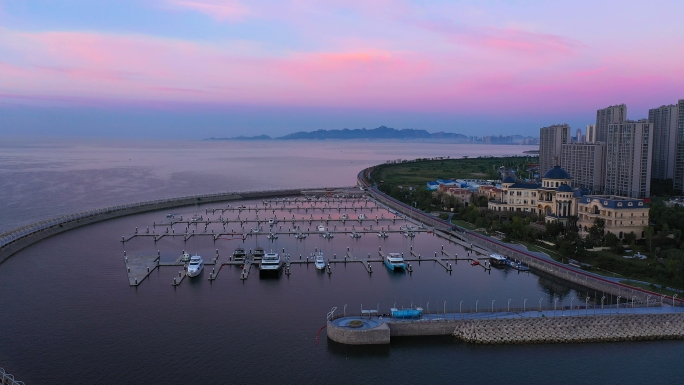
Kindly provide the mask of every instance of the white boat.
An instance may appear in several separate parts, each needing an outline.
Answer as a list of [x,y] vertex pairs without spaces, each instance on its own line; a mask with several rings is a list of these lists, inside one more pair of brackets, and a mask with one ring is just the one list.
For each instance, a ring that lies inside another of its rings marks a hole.
[[200,215],[196,215],[191,218],[192,223],[193,222],[199,222],[203,220],[203,217]]
[[250,230],[252,231],[250,232],[255,233],[257,233],[261,230],[257,227],[254,228]]
[[189,262],[191,259],[191,255],[189,253],[185,252],[184,252],[180,260],[180,261],[186,263],[184,262]]
[[325,231],[325,226],[321,224],[321,225],[318,226],[318,231],[321,232],[325,232],[326,230]]
[[274,225],[277,221],[274,217],[273,219],[269,219],[269,225]]
[[272,240],[274,240],[278,238],[278,235],[274,233],[270,233],[267,235],[267,239]]
[[358,218],[359,220],[363,220],[367,218],[366,217],[365,214],[359,214]]
[[350,233],[350,237],[355,238],[360,238],[361,236],[361,234],[355,232],[351,232],[353,233]]
[[326,233],[322,234],[322,237],[325,238],[330,239],[334,237],[334,235],[335,234],[327,232],[329,233]]
[[383,238],[387,238],[388,236],[389,235],[385,232],[378,232],[378,237]]
[[320,251],[316,254],[315,259],[315,265],[316,269],[320,270],[324,270],[326,266],[326,264],[322,251]]
[[274,253],[265,253],[261,260],[259,267],[260,274],[272,273],[276,273],[276,274],[282,270],[283,264],[280,257],[278,253]]
[[348,219],[348,215],[347,214],[343,214],[341,217],[341,220],[346,220]]
[[190,262],[187,268],[187,273],[188,277],[195,277],[199,275],[202,271],[204,267],[204,265],[202,257],[198,255],[195,255],[191,257]]

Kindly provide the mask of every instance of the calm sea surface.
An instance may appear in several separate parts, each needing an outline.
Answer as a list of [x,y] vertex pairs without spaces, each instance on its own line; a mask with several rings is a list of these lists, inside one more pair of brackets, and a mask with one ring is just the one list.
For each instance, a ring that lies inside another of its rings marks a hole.
[[[265,281],[253,273],[247,281],[239,280],[240,269],[225,267],[215,282],[207,281],[208,272],[175,288],[170,285],[178,269],[170,267],[158,269],[138,288],[129,287],[122,253],[145,256],[160,251],[163,260],[174,260],[183,249],[209,257],[218,249],[225,256],[240,244],[248,249],[260,245],[280,252],[284,247],[295,259],[321,248],[328,258],[342,255],[348,246],[355,255],[376,254],[378,245],[387,251],[407,252],[411,247],[425,255],[439,250],[444,240],[423,233],[412,240],[396,234],[384,240],[370,234],[356,240],[340,235],[329,241],[313,235],[302,242],[283,235],[273,243],[263,237],[211,242],[211,238],[165,239],[156,243],[143,237],[121,245],[120,236],[164,220],[166,212],[153,212],[91,225],[46,240],[24,250],[0,266],[0,366],[28,384],[141,384],[462,383],[565,384],[588,383],[621,384],[678,384],[682,382],[680,358],[684,353],[684,343],[677,341],[574,345],[474,346],[448,338],[396,338],[389,347],[347,347],[327,341],[324,329],[316,345],[316,333],[325,323],[325,315],[333,306],[350,311],[378,306],[385,313],[391,305],[419,304],[428,309],[465,308],[497,306],[531,304],[552,304],[555,297],[565,304],[587,295],[532,275],[497,269],[486,275],[481,268],[459,263],[451,274],[432,262],[417,264],[413,274],[390,274],[378,264],[370,276],[359,263],[336,264],[330,277],[306,265],[293,266],[291,275]],[[519,155],[527,146],[470,146],[445,144],[353,142],[251,143],[205,142],[131,143],[118,142],[36,143],[4,140],[0,145],[0,231],[67,213],[140,200],[213,191],[353,185],[359,169],[391,159],[437,156]],[[173,210],[188,217],[220,204]],[[270,215],[308,217],[312,212],[270,212]],[[451,253],[466,254],[459,246],[444,244]],[[245,202],[255,208],[261,202]],[[379,212],[366,212],[371,219]],[[225,213],[232,220],[237,213]]]

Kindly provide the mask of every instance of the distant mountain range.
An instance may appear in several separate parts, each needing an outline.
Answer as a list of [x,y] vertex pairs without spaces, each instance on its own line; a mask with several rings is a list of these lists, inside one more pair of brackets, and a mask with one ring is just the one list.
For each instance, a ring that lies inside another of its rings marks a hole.
[[254,136],[250,137],[242,136],[227,138],[210,138],[206,140],[235,140],[239,141],[258,140],[370,140],[379,139],[408,140],[412,139],[423,140],[439,140],[460,141],[465,142],[469,141],[467,136],[460,134],[440,132],[434,133],[430,133],[425,130],[409,129],[403,129],[399,130],[384,126],[373,129],[353,129],[331,130],[320,130],[309,132],[302,131],[275,138],[265,135]]

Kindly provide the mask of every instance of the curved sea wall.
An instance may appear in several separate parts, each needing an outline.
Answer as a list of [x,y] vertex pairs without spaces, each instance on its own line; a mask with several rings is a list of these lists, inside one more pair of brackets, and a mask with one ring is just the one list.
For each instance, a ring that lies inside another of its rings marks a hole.
[[510,344],[603,342],[670,339],[684,339],[684,313],[674,314],[633,314],[598,316],[515,318],[500,319],[417,321],[409,322],[401,321],[397,322],[387,321],[372,329],[358,330],[341,326],[336,326],[330,321],[327,326],[328,337],[338,343],[358,345],[371,344],[390,344],[390,337],[441,336],[451,335],[466,342],[476,344]]
[[[64,216],[35,223],[0,234],[0,264],[19,251],[39,241],[54,235],[76,228],[90,224],[111,219],[145,212],[198,204],[236,200],[261,199],[265,198],[303,195],[305,191],[301,189],[284,189],[280,190],[250,191],[246,192],[227,192],[186,196],[127,204],[88,211]],[[326,187],[316,190],[325,191]]]

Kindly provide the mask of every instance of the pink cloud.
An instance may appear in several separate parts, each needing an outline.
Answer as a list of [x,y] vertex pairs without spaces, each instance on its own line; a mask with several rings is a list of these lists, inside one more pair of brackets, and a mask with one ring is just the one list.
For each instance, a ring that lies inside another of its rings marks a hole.
[[[128,103],[152,105],[172,104],[313,106],[408,110],[428,112],[475,113],[494,109],[502,113],[520,113],[541,108],[567,108],[569,104],[589,104],[583,100],[606,100],[617,94],[627,94],[637,86],[639,95],[664,87],[664,78],[647,67],[624,67],[622,57],[601,59],[593,66],[576,64],[572,57],[563,61],[540,60],[538,55],[514,55],[515,60],[504,60],[500,57],[466,51],[416,51],[373,48],[368,43],[362,48],[329,49],[324,51],[274,53],[232,42],[214,45],[136,35],[116,35],[76,32],[56,32],[34,33],[4,31],[0,44],[0,51],[4,53],[0,66],[0,98],[22,101],[40,100],[79,104],[88,103]],[[676,72],[676,60],[669,65],[668,81],[671,86],[684,85],[684,76]],[[515,50],[539,49],[515,46]]]
[[581,43],[566,37],[550,34],[533,32],[510,28],[504,29],[493,27],[463,27],[443,22],[423,21],[415,23],[417,26],[436,33],[455,43],[476,48],[484,48],[493,50],[526,54],[572,54],[579,48],[584,46]]
[[234,0],[169,0],[169,2],[172,6],[183,9],[186,9],[206,15],[219,21],[237,21],[242,19],[249,14],[249,9],[238,1]]

